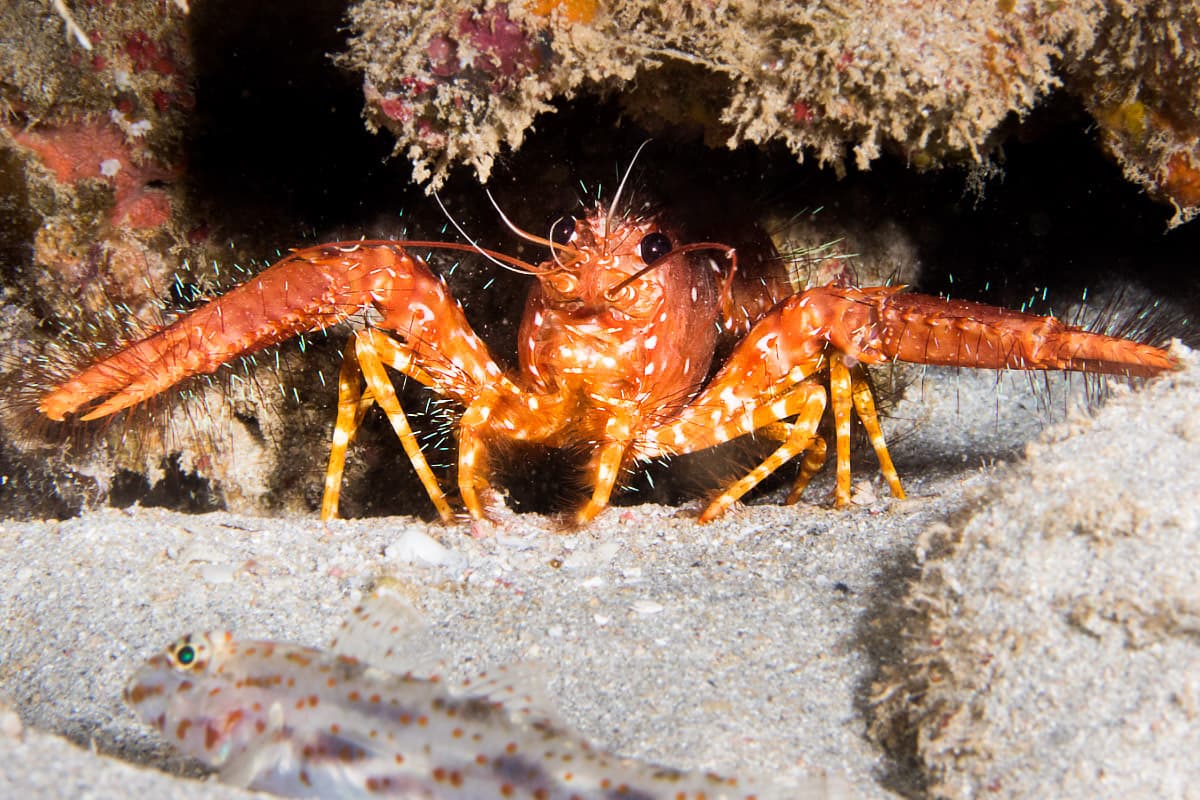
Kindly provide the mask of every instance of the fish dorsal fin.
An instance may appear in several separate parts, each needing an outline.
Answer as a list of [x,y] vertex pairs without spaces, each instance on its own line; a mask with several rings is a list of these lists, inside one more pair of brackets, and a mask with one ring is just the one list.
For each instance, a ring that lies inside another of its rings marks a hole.
[[350,657],[388,673],[428,680],[437,680],[444,674],[447,662],[424,617],[403,594],[401,588],[392,581],[383,580],[346,618],[330,644],[330,649],[338,655]]
[[[381,580],[376,587],[346,619],[329,646],[335,654],[353,658],[379,670],[400,676],[442,682],[448,671],[448,657],[439,645],[426,620],[405,595],[402,585],[390,580]],[[456,682],[444,681],[446,694],[461,697],[476,697],[502,706],[513,719],[523,724],[565,733],[575,732],[562,721],[556,706],[547,696],[544,664],[533,660],[511,665],[503,665]]]
[[556,705],[549,697],[545,677],[546,667],[536,659],[510,665],[501,665],[449,686],[451,692],[457,695],[479,697],[503,706],[513,719],[532,726],[562,733],[577,734],[574,730],[563,721]]

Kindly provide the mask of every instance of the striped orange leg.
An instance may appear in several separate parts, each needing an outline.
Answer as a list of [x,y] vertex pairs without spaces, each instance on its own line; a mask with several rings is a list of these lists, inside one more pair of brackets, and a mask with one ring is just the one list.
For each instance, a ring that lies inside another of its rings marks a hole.
[[881,472],[888,484],[892,494],[897,499],[905,499],[906,495],[903,489],[897,472],[894,466],[883,435],[865,368],[860,364],[850,370],[852,379],[851,393],[855,409],[868,435],[880,465]]
[[329,459],[327,466],[321,511],[321,520],[336,519],[345,464],[347,450],[355,435],[367,410],[374,404],[374,398],[369,389],[364,393],[361,384],[361,375],[355,354],[357,338],[354,334],[346,344],[338,381],[339,396],[337,417],[335,422]]
[[835,507],[843,508],[849,505],[851,494],[850,438],[852,397],[852,381],[849,368],[845,364],[841,356],[834,352],[829,361],[831,407],[834,413],[836,453],[836,470]]
[[857,364],[852,368],[847,366],[843,358],[835,354],[830,359],[830,393],[835,419],[837,458],[837,481],[835,493],[835,506],[841,508],[849,505],[851,496],[850,433],[851,407],[857,412],[867,432],[880,464],[881,471],[894,497],[904,500],[905,494],[887,448],[864,367]]
[[802,462],[800,471],[795,480],[791,491],[785,501],[787,505],[796,504],[807,486],[824,465],[827,455],[827,444],[824,438],[818,435],[814,435]]
[[500,399],[496,387],[492,385],[483,390],[479,396],[467,406],[459,423],[458,450],[458,486],[461,500],[472,518],[481,520],[485,518],[483,502],[479,499],[479,492],[487,488],[487,449],[484,437]]
[[[696,451],[751,433],[760,433],[783,444],[757,467],[716,498],[701,514],[701,521],[713,520],[762,480],[792,458],[806,454],[786,502],[794,504],[826,459],[827,442],[815,433],[826,405],[826,393],[809,377],[787,390],[762,393],[757,397],[745,393],[745,384],[735,379],[739,369],[718,376],[691,405],[669,424],[645,433],[647,455],[666,451],[676,454]],[[878,457],[882,472],[896,498],[903,499],[905,495],[887,449],[863,365],[848,366],[840,354],[830,354],[830,402],[834,409],[838,466],[835,502],[841,508],[850,502],[851,476],[849,447],[852,413],[858,411]],[[802,369],[810,376],[815,369],[810,365]],[[782,422],[789,417],[798,417],[793,423]]]
[[[384,368],[384,364],[430,387],[435,385],[433,377],[416,363],[414,350],[375,329],[367,329],[355,333],[345,351],[339,378],[339,394],[338,413],[326,476],[321,515],[323,519],[335,519],[347,448],[357,431],[363,416],[372,403],[378,403],[388,417],[416,472],[443,521],[452,521],[453,513],[438,482],[423,453],[395,393],[394,387]],[[367,390],[361,391],[360,377],[366,382]]]
[[544,442],[554,446],[561,446],[560,436],[565,426],[572,420],[576,401],[571,394],[543,394],[525,393],[507,377],[502,376],[488,382],[467,405],[459,423],[458,446],[458,484],[461,498],[469,514],[476,519],[485,519],[484,507],[478,493],[488,486],[486,475],[488,440],[492,438],[531,442]]
[[581,525],[590,521],[608,506],[613,488],[620,474],[620,469],[632,441],[632,433],[636,417],[636,407],[632,406],[626,408],[617,408],[607,421],[604,433],[604,441],[591,459],[590,470],[593,475],[593,492],[587,503],[576,513],[576,522]]
[[[754,426],[776,439],[783,434],[783,443],[754,469],[728,487],[704,509],[699,518],[699,522],[708,522],[721,515],[747,492],[786,463],[813,446],[815,442],[821,442],[804,460],[798,482],[807,483],[823,463],[825,455],[825,443],[815,434],[824,412],[827,395],[821,385],[811,382],[802,382],[768,404],[754,409],[754,423],[758,423],[764,411],[774,416],[775,420],[764,420]],[[797,416],[795,423],[779,423],[783,418]],[[798,496],[803,485],[792,491]]]

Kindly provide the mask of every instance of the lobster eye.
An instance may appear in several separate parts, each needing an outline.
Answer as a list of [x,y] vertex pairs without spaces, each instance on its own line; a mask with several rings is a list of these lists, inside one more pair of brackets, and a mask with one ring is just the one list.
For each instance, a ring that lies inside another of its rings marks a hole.
[[576,228],[576,219],[570,214],[559,219],[551,226],[550,239],[556,244],[564,246],[568,245],[574,236]]
[[671,242],[667,236],[659,232],[652,232],[643,237],[639,246],[640,255],[646,264],[652,264],[672,250]]

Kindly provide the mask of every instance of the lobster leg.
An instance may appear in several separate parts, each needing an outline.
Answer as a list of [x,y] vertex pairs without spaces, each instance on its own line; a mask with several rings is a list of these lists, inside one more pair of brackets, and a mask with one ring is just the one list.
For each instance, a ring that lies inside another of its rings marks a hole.
[[847,366],[843,357],[836,354],[830,357],[830,391],[835,421],[837,457],[837,478],[835,492],[835,507],[843,508],[849,505],[851,496],[850,443],[851,407],[856,411],[867,432],[880,464],[880,468],[894,497],[901,500],[906,496],[888,451],[864,368],[860,365]]
[[[735,501],[783,465],[800,454],[806,453],[799,474],[787,499],[788,505],[797,502],[802,492],[824,463],[826,455],[826,442],[815,433],[825,409],[825,394],[812,382],[803,382],[780,398],[764,397],[753,411],[753,420],[743,427],[782,441],[782,445],[756,468],[728,488],[704,510],[699,521],[706,522],[718,517]],[[840,354],[830,356],[830,404],[834,410],[837,458],[837,479],[835,491],[835,507],[848,506],[851,497],[850,432],[853,411],[857,413],[867,431],[893,496],[904,500],[905,494],[887,448],[864,369],[860,364],[849,368]],[[740,430],[736,420],[723,420],[717,424],[721,435],[726,437]],[[792,416],[798,417],[794,423],[776,422],[762,425],[765,414],[782,419]]]
[[353,336],[347,343],[338,379],[338,409],[326,473],[320,516],[323,521],[336,519],[347,451],[367,410],[375,403],[369,389],[364,393],[362,388],[356,354],[357,336]]
[[465,405],[471,405],[484,387],[497,383],[519,392],[503,375],[441,280],[405,248],[413,242],[363,241],[324,244],[296,251],[253,278],[162,329],[87,368],[42,396],[38,409],[55,421],[79,412],[86,421],[108,415],[148,399],[190,376],[211,373],[238,357],[305,332],[322,330],[372,308],[380,314],[374,328],[393,332],[404,344],[374,329],[357,335],[347,347],[339,382],[339,411],[322,504],[323,519],[336,516],[346,451],[366,410],[374,403],[382,405],[443,520],[453,515],[414,437],[384,370],[384,363]]
[[621,466],[633,440],[633,431],[637,419],[635,407],[617,407],[606,422],[603,442],[591,459],[590,468],[593,490],[592,495],[576,515],[576,523],[581,524],[588,522],[607,507],[615,484],[620,474]]
[[827,454],[827,443],[820,435],[814,435],[811,443],[801,463],[801,469],[784,504],[791,505],[797,503],[801,495],[813,477],[818,473],[825,463]]
[[[686,437],[676,428],[676,452],[696,449],[762,428],[763,408],[782,420],[776,411],[779,386],[816,372],[827,360],[830,373],[830,401],[834,411],[837,452],[836,506],[849,504],[851,485],[849,439],[852,410],[857,412],[867,431],[885,477],[895,498],[906,497],[885,444],[864,366],[895,360],[997,369],[1062,369],[1146,376],[1175,367],[1175,360],[1162,349],[1066,326],[1058,320],[974,303],[901,293],[902,287],[849,288],[831,285],[807,291],[783,301],[758,322],[734,352],[727,365],[697,399],[696,406],[723,408],[723,413],[713,413],[709,430]],[[788,446],[799,442],[790,435],[784,446],[710,505],[700,519],[709,520],[756,482],[785,461]],[[787,502],[795,502],[812,474],[807,460]],[[794,424],[803,428],[810,420],[803,416]],[[694,416],[690,407],[679,419]],[[753,408],[750,421],[742,408]],[[768,434],[778,433],[770,424]]]
[[834,415],[836,454],[836,464],[835,507],[842,508],[849,506],[851,492],[850,447],[852,392],[853,381],[850,376],[850,372],[840,354],[835,353],[829,358],[830,392]]
[[[416,361],[416,355],[412,349],[377,330],[368,329],[354,334],[346,348],[339,378],[339,395],[338,412],[326,475],[321,514],[323,520],[337,518],[337,508],[347,449],[355,434],[363,416],[372,403],[378,403],[387,415],[418,476],[443,520],[452,521],[453,513],[437,480],[422,452],[384,367],[384,360],[393,369],[431,387],[435,386],[435,381]],[[365,394],[360,387],[360,380],[365,380],[368,388]]]
[[560,443],[555,437],[561,435],[573,418],[572,398],[568,395],[554,393],[546,394],[525,393],[507,377],[500,376],[482,386],[473,400],[468,403],[459,424],[458,447],[458,482],[461,499],[469,514],[476,519],[485,519],[484,507],[478,492],[487,487],[486,473],[488,441],[493,438],[530,442],[543,442],[553,445]]
[[[807,486],[824,465],[827,457],[827,444],[824,438],[817,434],[813,434],[809,445],[805,451],[798,474],[793,484],[793,488],[785,501],[786,506],[797,502]],[[755,434],[780,442],[786,442],[794,427],[793,423],[777,422],[758,430]]]
[[[783,443],[761,463],[746,475],[728,487],[704,509],[699,518],[699,522],[708,522],[718,517],[746,493],[784,464],[810,448],[817,438],[816,431],[826,407],[826,393],[817,383],[802,382],[767,406],[760,407],[781,418],[797,416],[797,421],[789,425]],[[802,476],[807,472],[815,473],[825,459],[824,441],[811,458],[806,458]],[[775,425],[760,426],[776,431]]]
[[[906,495],[889,453],[882,431],[865,368],[859,364],[849,370],[851,377],[851,395],[854,407],[868,435],[879,462],[881,472],[888,484],[892,494],[897,499],[905,499]],[[847,476],[849,472],[849,458],[847,454],[846,463]]]

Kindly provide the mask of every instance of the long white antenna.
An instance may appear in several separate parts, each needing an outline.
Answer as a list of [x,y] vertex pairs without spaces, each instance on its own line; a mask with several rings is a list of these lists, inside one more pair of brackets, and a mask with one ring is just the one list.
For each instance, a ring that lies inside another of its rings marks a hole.
[[560,268],[566,268],[559,256],[559,250],[578,256],[578,251],[568,246],[557,243],[552,240],[534,235],[516,226],[503,211],[489,190],[485,189],[485,193],[502,220],[517,236],[535,243],[545,245],[550,248],[552,257]]
[[534,275],[538,273],[525,269],[521,269],[505,263],[494,257],[478,244],[476,240],[471,238],[443,204],[438,194],[435,190],[432,195],[444,214],[458,232],[477,252],[493,263],[505,269],[521,275]]
[[611,229],[611,221],[615,214],[621,195],[635,163],[642,150],[649,144],[651,140],[647,139],[638,148],[635,152],[625,173],[622,178],[612,202],[606,218],[605,231],[605,237],[606,243],[608,234]]

